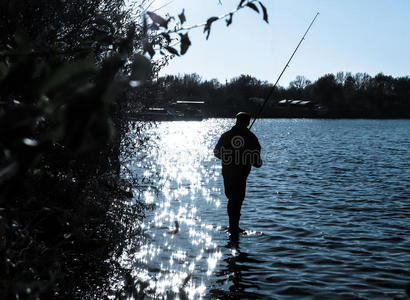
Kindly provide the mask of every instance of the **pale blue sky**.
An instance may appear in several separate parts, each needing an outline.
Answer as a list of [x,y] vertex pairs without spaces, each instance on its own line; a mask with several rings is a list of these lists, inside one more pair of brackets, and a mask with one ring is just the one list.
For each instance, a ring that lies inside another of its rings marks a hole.
[[[262,0],[269,12],[269,24],[265,23],[254,11],[247,9],[240,11],[234,18],[231,26],[227,28],[224,21],[214,24],[208,42],[200,29],[194,29],[189,33],[192,44],[186,55],[174,59],[159,74],[197,73],[204,79],[216,78],[223,82],[241,74],[249,74],[263,80],[274,82],[316,13],[321,13],[279,84],[285,86],[298,75],[303,75],[312,81],[327,73],[335,73],[339,71],[366,72],[373,76],[380,72],[395,76],[407,76],[410,72],[410,0]],[[188,25],[204,22],[209,16],[217,16],[233,9],[240,2],[236,0],[221,0],[222,5],[218,4],[218,0],[176,0],[157,12],[162,15],[168,12],[172,15],[177,15],[184,7]],[[154,4],[157,8],[171,1],[167,0],[156,0]]]

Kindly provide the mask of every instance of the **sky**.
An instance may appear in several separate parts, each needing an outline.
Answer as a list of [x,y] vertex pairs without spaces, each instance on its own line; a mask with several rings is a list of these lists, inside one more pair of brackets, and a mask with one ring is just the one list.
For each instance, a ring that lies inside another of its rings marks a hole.
[[[214,24],[208,41],[202,28],[192,29],[189,34],[192,44],[187,53],[170,61],[169,65],[161,70],[160,75],[173,74],[197,73],[205,80],[215,78],[222,82],[243,74],[248,74],[262,80],[275,82],[299,41],[317,12],[321,13],[278,84],[285,87],[300,74],[313,81],[326,74],[342,71],[355,73],[365,72],[373,76],[380,72],[397,77],[410,75],[410,0],[262,0],[268,11],[269,23],[265,23],[260,15],[250,9],[243,9],[235,15],[231,26],[227,27],[224,20]],[[155,0],[151,8],[161,15],[168,14],[177,16],[184,7],[188,26],[205,22],[209,17],[222,15],[236,7],[240,0]]]

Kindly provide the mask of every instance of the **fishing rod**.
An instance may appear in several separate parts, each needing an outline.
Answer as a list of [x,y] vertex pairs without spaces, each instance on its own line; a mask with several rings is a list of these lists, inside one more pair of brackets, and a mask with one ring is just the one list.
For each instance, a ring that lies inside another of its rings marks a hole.
[[290,58],[286,64],[268,95],[264,101],[258,113],[253,120],[249,127],[249,129],[251,129],[256,120],[259,118],[266,104],[272,96],[277,85],[280,79],[284,73],[285,71],[289,66],[289,64],[293,58],[299,47],[305,38],[310,29],[315,21],[319,14],[319,12],[318,12],[312,21],[301,39],[298,44]]

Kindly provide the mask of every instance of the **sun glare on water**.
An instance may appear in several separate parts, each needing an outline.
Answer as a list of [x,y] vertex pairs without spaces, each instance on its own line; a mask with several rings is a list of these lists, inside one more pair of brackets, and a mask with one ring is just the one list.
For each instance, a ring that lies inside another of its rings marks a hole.
[[208,205],[210,209],[217,209],[221,203],[219,198],[221,191],[210,184],[219,178],[220,167],[214,158],[212,151],[214,141],[209,138],[216,128],[211,120],[201,122],[161,122],[153,127],[149,143],[152,143],[145,159],[149,166],[145,172],[152,174],[157,173],[159,178],[157,183],[162,189],[158,196],[150,190],[146,191],[143,195],[144,201],[148,204],[155,204],[155,208],[149,212],[142,226],[147,234],[147,239],[144,245],[134,254],[134,275],[145,289],[143,293],[156,297],[187,297],[191,299],[203,297],[206,290],[205,283],[217,266],[222,254],[212,237],[212,232],[221,230],[220,224],[204,224],[201,217],[204,212],[199,208],[199,203]]

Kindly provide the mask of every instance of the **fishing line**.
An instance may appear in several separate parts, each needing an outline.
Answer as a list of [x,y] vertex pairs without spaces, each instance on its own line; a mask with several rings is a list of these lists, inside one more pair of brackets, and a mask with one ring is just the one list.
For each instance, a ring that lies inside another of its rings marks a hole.
[[312,21],[301,39],[298,44],[290,58],[286,64],[268,95],[264,101],[258,113],[253,120],[249,127],[249,129],[251,129],[256,120],[259,118],[266,104],[272,96],[277,85],[280,79],[284,73],[285,71],[289,66],[289,64],[293,58],[299,47],[305,38],[310,29],[315,21],[319,14],[319,12],[318,12]]

